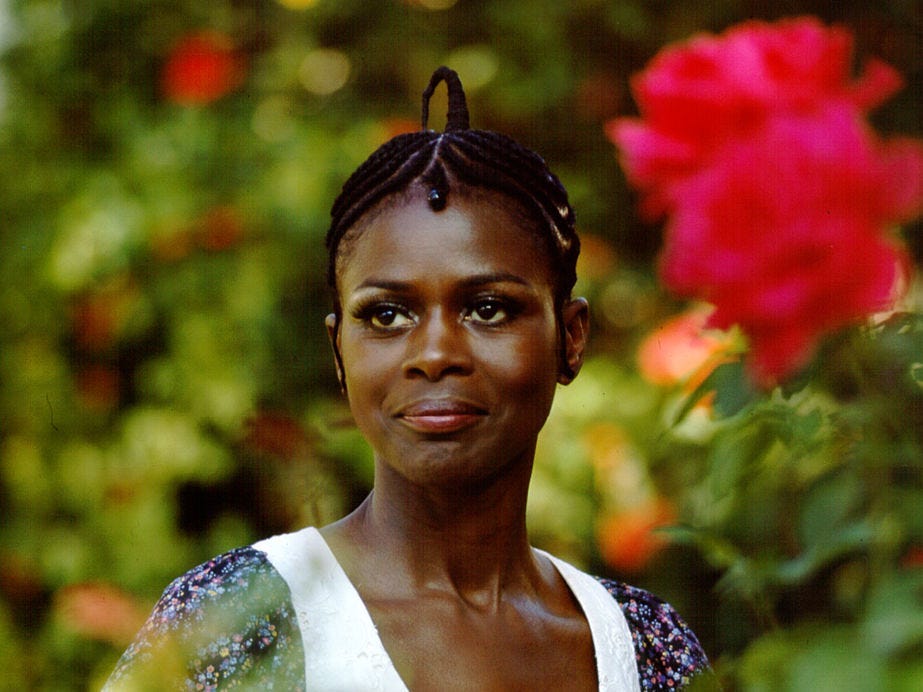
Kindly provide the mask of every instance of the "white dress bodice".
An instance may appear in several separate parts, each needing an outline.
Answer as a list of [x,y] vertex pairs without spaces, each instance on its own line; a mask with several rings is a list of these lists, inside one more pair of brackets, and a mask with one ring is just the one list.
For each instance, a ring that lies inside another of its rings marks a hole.
[[[296,532],[275,536],[256,543],[253,547],[265,553],[268,559],[288,585],[303,643],[307,689],[327,692],[369,690],[388,692],[407,692],[407,688],[386,651],[367,608],[319,531],[312,526]],[[630,629],[618,603],[596,579],[550,554],[539,551],[552,562],[576,598],[589,624],[595,652],[600,692],[640,692],[639,679]]]

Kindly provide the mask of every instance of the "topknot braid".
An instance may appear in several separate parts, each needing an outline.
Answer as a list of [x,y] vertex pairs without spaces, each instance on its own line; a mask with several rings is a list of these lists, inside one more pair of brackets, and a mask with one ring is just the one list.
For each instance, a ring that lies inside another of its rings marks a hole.
[[427,87],[424,91],[422,97],[422,130],[428,130],[429,102],[436,88],[441,81],[445,81],[448,92],[448,103],[447,120],[445,131],[462,130],[469,130],[469,114],[465,95],[458,73],[445,66],[440,66],[433,74]]

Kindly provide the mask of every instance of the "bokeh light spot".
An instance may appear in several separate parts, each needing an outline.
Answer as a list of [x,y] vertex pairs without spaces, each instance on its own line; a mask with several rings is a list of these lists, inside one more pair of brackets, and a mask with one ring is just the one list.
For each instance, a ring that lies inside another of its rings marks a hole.
[[433,11],[440,11],[452,8],[457,2],[457,0],[406,0],[409,4]]
[[296,126],[290,114],[290,105],[287,99],[277,96],[272,96],[261,101],[255,109],[252,120],[252,127],[255,133],[262,139],[269,142],[278,142],[286,140],[295,134]]
[[290,9],[299,10],[310,8],[317,4],[317,0],[278,0],[279,4]]
[[351,70],[351,64],[347,55],[341,51],[333,49],[316,49],[306,55],[299,68],[299,80],[306,90],[317,95],[329,95],[341,89],[348,81]]
[[499,62],[495,50],[485,45],[471,45],[461,47],[451,52],[445,62],[457,71],[467,91],[472,91],[487,85],[495,76],[498,70]]

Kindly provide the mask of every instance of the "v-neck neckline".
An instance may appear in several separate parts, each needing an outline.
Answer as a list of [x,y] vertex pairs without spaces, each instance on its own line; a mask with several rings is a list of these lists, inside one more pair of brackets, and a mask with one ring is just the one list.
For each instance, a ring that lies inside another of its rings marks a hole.
[[[288,586],[301,633],[305,656],[305,676],[310,690],[312,680],[322,680],[330,685],[321,689],[354,689],[408,692],[407,685],[400,676],[382,641],[368,608],[321,533],[313,526],[293,533],[276,536],[256,543],[254,547],[264,553]],[[599,692],[618,692],[640,690],[639,680],[630,630],[617,602],[596,579],[548,553],[535,550],[553,564],[577,601],[590,628],[596,662]]]

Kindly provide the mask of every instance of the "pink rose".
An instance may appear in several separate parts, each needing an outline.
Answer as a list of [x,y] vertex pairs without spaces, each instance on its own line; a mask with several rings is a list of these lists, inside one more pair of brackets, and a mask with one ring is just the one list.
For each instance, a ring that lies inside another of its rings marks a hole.
[[642,118],[614,120],[607,133],[619,147],[626,174],[642,193],[642,209],[650,216],[668,215],[661,273],[665,284],[677,293],[711,302],[716,308],[709,325],[725,328],[738,323],[751,341],[752,368],[757,378],[767,383],[787,375],[805,363],[823,334],[889,306],[908,264],[900,244],[889,234],[892,224],[912,217],[923,202],[923,145],[911,140],[880,141],[867,125],[863,112],[890,96],[901,84],[896,72],[882,63],[871,63],[861,80],[850,82],[851,36],[806,18],[771,24],[749,22],[718,37],[701,37],[662,52],[633,83]]

